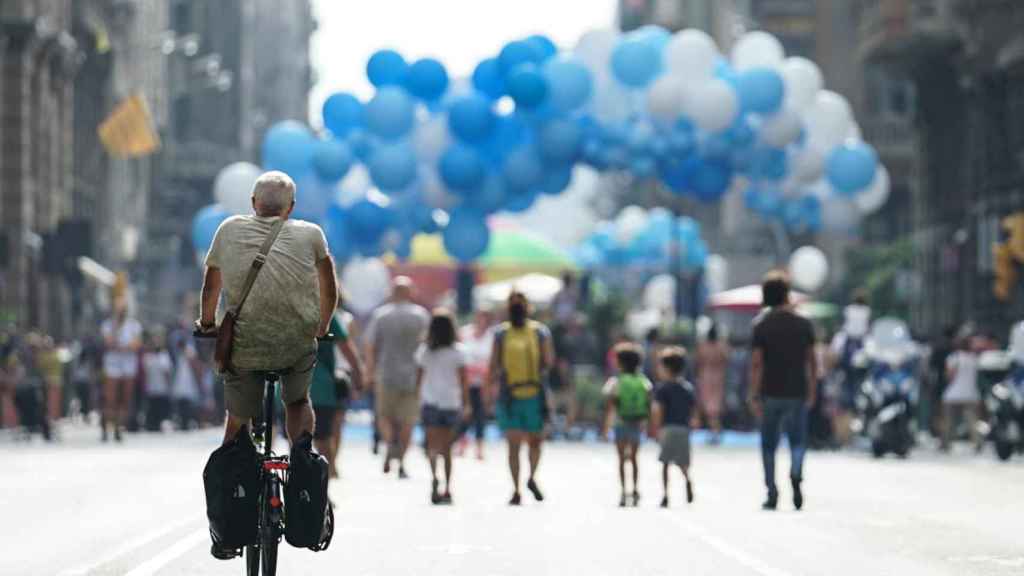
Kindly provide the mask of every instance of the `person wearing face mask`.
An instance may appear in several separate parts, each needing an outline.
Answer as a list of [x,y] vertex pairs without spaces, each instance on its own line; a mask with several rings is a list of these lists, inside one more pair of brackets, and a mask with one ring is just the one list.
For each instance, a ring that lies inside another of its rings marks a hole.
[[526,295],[514,290],[507,300],[508,321],[499,326],[494,336],[489,375],[489,387],[493,390],[497,386],[497,417],[508,444],[509,465],[514,487],[514,492],[509,504],[515,506],[521,505],[520,478],[520,448],[524,443],[528,445],[530,472],[526,487],[538,502],[545,499],[536,481],[536,472],[539,465],[545,420],[548,413],[543,380],[548,370],[554,363],[554,353],[550,331],[546,326],[529,318],[530,308]]

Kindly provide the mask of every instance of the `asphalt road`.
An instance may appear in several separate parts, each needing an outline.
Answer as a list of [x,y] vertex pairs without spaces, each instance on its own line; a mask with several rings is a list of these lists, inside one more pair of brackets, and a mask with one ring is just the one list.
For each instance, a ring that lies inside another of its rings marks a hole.
[[[461,459],[456,463],[453,508],[430,506],[428,472],[421,452],[409,455],[410,481],[383,477],[364,440],[356,440],[345,447],[342,481],[332,484],[339,526],[330,550],[318,554],[281,545],[280,574],[411,575],[627,575],[694,574],[783,576],[790,575],[1024,575],[1024,459],[999,464],[990,453],[975,455],[965,450],[946,457],[923,449],[906,460],[873,460],[862,452],[810,453],[806,469],[806,510],[793,512],[785,489],[779,512],[761,512],[759,454],[752,446],[695,447],[694,475],[697,501],[686,506],[679,479],[671,510],[659,509],[660,488],[655,445],[646,444],[641,455],[643,499],[638,509],[619,509],[614,455],[611,446],[595,443],[550,445],[539,477],[549,499],[541,504],[529,500],[518,510],[505,505],[510,493],[501,444],[491,443],[488,461]],[[216,561],[209,556],[201,480],[201,466],[218,441],[216,432],[132,436],[122,445],[99,445],[92,433],[72,435],[59,445],[27,444],[0,438],[0,460],[4,465],[0,505],[4,513],[0,575],[205,575],[242,573],[242,561]]]

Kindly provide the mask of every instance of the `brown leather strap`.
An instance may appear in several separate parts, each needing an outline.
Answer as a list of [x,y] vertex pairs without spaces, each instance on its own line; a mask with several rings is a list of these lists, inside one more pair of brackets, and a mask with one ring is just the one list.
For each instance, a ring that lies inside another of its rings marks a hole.
[[256,256],[249,271],[242,289],[240,299],[233,311],[233,315],[237,317],[252,288],[258,274],[265,263],[270,250],[284,225],[286,219],[282,218],[274,223],[268,235]]

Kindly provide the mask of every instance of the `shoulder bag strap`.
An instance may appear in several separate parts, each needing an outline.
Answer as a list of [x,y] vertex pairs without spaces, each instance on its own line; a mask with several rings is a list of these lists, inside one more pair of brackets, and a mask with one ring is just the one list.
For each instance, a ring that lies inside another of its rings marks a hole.
[[265,263],[268,255],[285,222],[285,218],[281,218],[273,224],[269,233],[255,258],[249,271],[242,289],[240,299],[232,314],[237,317],[252,288],[258,274]]

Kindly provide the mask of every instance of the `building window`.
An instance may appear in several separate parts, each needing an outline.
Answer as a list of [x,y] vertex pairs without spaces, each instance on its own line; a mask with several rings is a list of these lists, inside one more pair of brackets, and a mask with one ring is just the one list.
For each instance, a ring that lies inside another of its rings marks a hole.
[[191,6],[186,2],[180,2],[175,5],[173,10],[172,25],[174,31],[180,36],[192,32],[191,11]]

